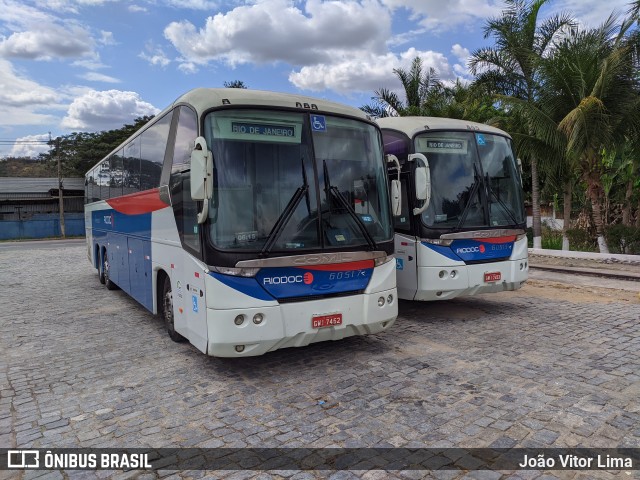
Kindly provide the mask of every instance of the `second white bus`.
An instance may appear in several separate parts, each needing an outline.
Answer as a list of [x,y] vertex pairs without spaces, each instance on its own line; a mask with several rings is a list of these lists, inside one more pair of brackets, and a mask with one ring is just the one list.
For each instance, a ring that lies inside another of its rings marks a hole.
[[478,123],[444,118],[422,117],[390,117],[377,120],[383,132],[385,153],[399,160],[400,171],[390,166],[390,178],[400,179],[402,187],[402,214],[394,218],[398,294],[400,298],[412,300],[443,300],[460,296],[519,289],[528,279],[528,256],[525,213],[520,171],[510,136],[502,130]]

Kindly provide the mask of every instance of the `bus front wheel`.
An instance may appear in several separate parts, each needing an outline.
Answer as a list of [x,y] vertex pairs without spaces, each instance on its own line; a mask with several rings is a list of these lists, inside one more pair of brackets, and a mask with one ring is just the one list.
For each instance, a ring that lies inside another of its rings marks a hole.
[[186,340],[182,335],[175,331],[174,322],[173,297],[171,287],[171,282],[169,277],[165,275],[162,298],[162,311],[165,324],[169,337],[175,342],[182,342]]

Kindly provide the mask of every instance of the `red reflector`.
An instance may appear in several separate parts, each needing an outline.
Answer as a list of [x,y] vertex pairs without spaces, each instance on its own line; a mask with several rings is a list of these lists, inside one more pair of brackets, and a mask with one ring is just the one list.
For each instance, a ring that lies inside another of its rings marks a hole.
[[200,276],[198,272],[194,272],[194,274],[196,278],[200,278]]
[[408,242],[401,242],[402,247],[403,246],[407,246],[409,245]]
[[171,264],[171,269],[174,269],[174,264]]

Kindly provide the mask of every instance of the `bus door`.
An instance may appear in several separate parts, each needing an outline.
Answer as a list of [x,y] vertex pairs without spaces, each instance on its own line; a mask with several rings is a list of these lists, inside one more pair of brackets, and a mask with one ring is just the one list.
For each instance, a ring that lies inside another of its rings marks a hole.
[[394,249],[396,260],[396,274],[398,294],[400,298],[412,300],[415,296],[417,289],[417,240],[412,228],[413,223],[411,202],[409,202],[409,198],[414,192],[410,189],[409,172],[402,172],[401,177],[401,189],[402,193],[401,198],[401,216],[394,217],[395,243]]
[[396,273],[398,294],[400,298],[412,300],[415,296],[417,291],[417,254],[416,247],[418,242],[414,236],[405,235],[400,233],[396,233],[395,238]]
[[208,337],[206,304],[205,297],[205,273],[203,267],[198,264],[193,258],[189,258],[184,263],[184,271],[182,277],[185,281],[181,286],[183,298],[183,307],[185,311],[188,330],[188,338],[193,345],[204,353],[207,353]]

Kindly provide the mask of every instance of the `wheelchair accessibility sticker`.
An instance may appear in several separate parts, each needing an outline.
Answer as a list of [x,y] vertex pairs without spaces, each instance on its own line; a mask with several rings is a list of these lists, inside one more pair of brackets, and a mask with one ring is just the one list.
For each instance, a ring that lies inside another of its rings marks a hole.
[[326,121],[325,116],[319,115],[312,115],[310,116],[311,122],[311,126],[313,131],[324,132],[326,132]]
[[486,144],[486,141],[484,136],[485,135],[477,133],[476,136],[477,144],[482,146]]
[[193,312],[197,312],[196,313],[199,311],[198,306],[198,299],[196,295],[192,295],[192,302]]
[[399,270],[403,270],[404,266],[404,264],[403,259],[399,258],[396,258],[396,269]]

